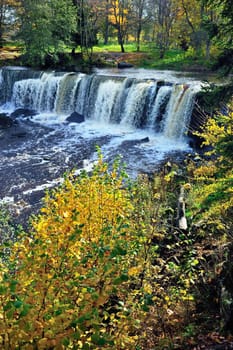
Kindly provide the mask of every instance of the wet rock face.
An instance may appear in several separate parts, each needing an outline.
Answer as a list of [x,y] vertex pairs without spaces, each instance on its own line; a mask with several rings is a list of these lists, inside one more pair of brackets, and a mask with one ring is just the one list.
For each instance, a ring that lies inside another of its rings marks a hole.
[[150,137],[146,137],[141,139],[135,140],[128,140],[123,142],[122,145],[122,146],[126,147],[130,146],[139,145],[143,143],[146,143],[150,141],[149,138]]
[[13,119],[8,116],[4,114],[0,114],[0,129],[6,129],[12,127],[14,123]]
[[78,123],[78,124],[83,122],[85,121],[85,117],[82,115],[76,112],[73,112],[70,116],[66,118],[66,121],[70,123]]
[[133,64],[127,62],[121,61],[122,62],[118,62],[117,66],[119,69],[132,68],[133,66]]
[[13,119],[20,118],[18,117],[25,118],[29,118],[38,114],[35,110],[32,110],[23,108],[19,108],[17,109],[12,113],[11,113],[10,117]]

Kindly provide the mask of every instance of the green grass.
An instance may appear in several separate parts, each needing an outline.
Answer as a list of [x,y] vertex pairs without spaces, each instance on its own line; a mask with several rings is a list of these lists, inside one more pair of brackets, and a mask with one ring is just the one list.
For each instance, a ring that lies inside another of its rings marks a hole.
[[[93,47],[93,52],[101,52],[105,51],[110,52],[121,52],[121,49],[119,44],[117,43],[111,43],[107,45],[101,44],[98,45]],[[127,44],[125,45],[124,45],[126,53],[127,52],[135,52],[136,50],[136,46],[133,44]]]
[[[105,51],[114,52],[121,52],[121,50],[120,45],[116,42],[112,42],[106,45],[105,45],[102,43],[99,44],[93,47],[93,51],[96,52],[101,52]],[[128,44],[124,44],[125,52],[127,53],[131,53],[136,52],[136,43],[126,43]],[[141,46],[141,50],[139,51],[146,52],[150,51],[150,50],[147,44],[142,44]]]
[[[196,53],[191,49],[186,52],[180,49],[169,49],[165,54],[164,58],[160,60],[160,54],[159,49],[155,47],[154,43],[142,43],[140,49],[140,55],[135,59],[133,63],[138,67],[150,68],[159,69],[164,69],[181,70],[185,69],[192,70],[190,69],[198,70],[200,66],[203,69],[209,69],[212,63],[205,58],[204,54],[200,53]],[[93,52],[97,54],[102,52],[106,53],[117,52],[121,52],[119,44],[114,42],[107,45],[101,44],[93,47]],[[133,53],[132,54],[136,53],[136,44],[134,43],[124,44],[125,52],[127,54]],[[213,58],[210,59],[213,60]]]

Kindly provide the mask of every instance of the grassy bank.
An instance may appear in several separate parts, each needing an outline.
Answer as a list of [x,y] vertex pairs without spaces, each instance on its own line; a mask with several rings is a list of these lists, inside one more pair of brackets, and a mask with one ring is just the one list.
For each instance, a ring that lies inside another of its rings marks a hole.
[[[182,70],[189,71],[206,71],[210,70],[212,65],[215,60],[215,55],[212,55],[208,61],[202,53],[197,53],[192,50],[184,51],[180,49],[169,49],[161,60],[159,49],[152,44],[142,44],[140,53],[136,51],[136,45],[132,43],[125,45],[125,53],[121,53],[119,45],[116,43],[111,43],[107,45],[100,44],[93,47],[92,64],[105,67],[106,66],[115,66],[118,62],[123,61],[133,64],[136,67],[152,69],[158,69],[182,71]],[[22,56],[23,48],[14,43],[15,44],[9,43],[0,49],[0,66],[9,65],[23,65]],[[76,55],[72,57],[70,48],[66,48],[62,54],[59,63],[56,58],[56,67],[67,65],[67,69],[72,66],[79,66],[82,60],[80,54],[81,52],[78,46],[75,51]]]
[[194,52],[191,48],[187,51],[179,49],[171,49],[167,51],[162,59],[160,57],[160,52],[158,48],[151,44],[142,44],[140,53],[136,51],[136,45],[131,43],[125,45],[125,53],[121,53],[120,50],[119,45],[113,43],[108,45],[102,45],[102,44],[93,47],[93,53],[94,57],[101,57],[107,59],[119,61],[123,61],[124,60],[135,65],[137,67],[141,67],[151,69],[157,69],[186,70],[198,71],[202,70],[205,71],[211,69],[212,64],[215,60],[215,55],[212,55],[210,59],[206,59],[202,52]]

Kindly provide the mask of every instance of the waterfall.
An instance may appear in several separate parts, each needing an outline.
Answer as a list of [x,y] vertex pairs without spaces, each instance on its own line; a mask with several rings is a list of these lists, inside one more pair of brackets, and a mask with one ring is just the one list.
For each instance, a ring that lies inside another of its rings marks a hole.
[[107,123],[111,121],[111,117],[113,114],[113,110],[116,100],[116,99],[120,92],[121,88],[121,83],[110,80],[109,80],[100,84],[96,100],[95,105],[93,116],[93,119]]
[[166,137],[171,138],[182,138],[189,125],[192,110],[194,101],[194,92],[186,85],[174,85],[172,90],[170,99],[167,108],[164,122],[164,126],[163,133]]
[[134,82],[134,79],[132,78],[125,78],[122,82],[120,90],[116,98],[115,103],[113,107],[111,119],[112,122],[116,123],[120,123],[124,112],[125,106],[129,92],[131,87]]
[[134,128],[141,128],[148,129],[154,133],[159,132],[168,138],[181,139],[188,128],[192,111],[195,94],[191,86],[180,84],[170,84],[152,79],[142,79],[114,76],[107,76],[95,74],[89,75],[81,73],[76,73],[34,72],[30,70],[18,68],[12,69],[11,68],[1,70],[0,79],[0,84],[1,88],[0,101],[2,103],[11,101],[15,108],[24,108],[36,110],[39,113],[50,113],[68,115],[75,111],[82,115],[87,119],[103,123],[119,124],[122,126],[131,126]]
[[91,76],[82,75],[81,79],[77,85],[76,100],[74,104],[74,110],[78,111],[80,114],[85,115],[86,115],[87,104],[90,87],[91,82],[93,77]]
[[11,99],[16,108],[25,108],[32,109],[36,110],[40,112],[50,112],[54,110],[55,104],[55,100],[58,88],[59,82],[62,78],[56,76],[52,73],[49,74],[43,73],[40,79],[31,79],[20,80],[15,82],[13,88],[12,97]]
[[171,94],[171,90],[172,90],[171,86],[161,86],[158,91],[151,111],[150,110],[149,118],[147,124],[147,125],[150,129],[154,129],[156,127],[157,121],[162,121],[157,119],[161,119],[164,113],[164,109],[166,106],[168,101]]
[[80,78],[78,78],[76,74],[71,73],[67,73],[62,77],[59,80],[58,86],[55,103],[55,111],[59,114],[63,114],[61,113],[67,114],[72,112],[74,107],[74,97]]
[[8,102],[11,98],[14,84],[16,81],[31,78],[36,78],[40,77],[41,73],[40,71],[36,71],[28,69],[21,67],[4,67],[1,71],[2,80],[0,84],[0,103]]
[[124,107],[123,116],[121,120],[121,124],[126,124],[138,127],[140,127],[142,121],[144,108],[146,108],[146,107],[145,103],[149,88],[151,87],[152,82],[146,82],[135,82],[134,83],[131,87],[129,93],[125,102]]
[[2,86],[3,80],[4,82],[2,70],[0,70],[0,87],[2,87]]

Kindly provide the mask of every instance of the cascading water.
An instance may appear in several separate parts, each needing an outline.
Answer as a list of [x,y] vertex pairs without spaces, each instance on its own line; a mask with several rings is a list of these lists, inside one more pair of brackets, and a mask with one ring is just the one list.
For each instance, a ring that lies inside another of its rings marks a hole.
[[140,127],[142,123],[143,113],[146,108],[146,98],[148,94],[148,92],[153,82],[148,81],[150,82],[145,81],[147,82],[134,82],[131,87],[129,91],[129,93],[126,100],[124,104],[124,109],[123,116],[121,120],[121,124],[126,124],[138,127]]
[[36,110],[40,112],[49,112],[54,111],[55,105],[55,101],[57,93],[59,86],[59,82],[61,81],[61,77],[57,77],[52,74],[44,73],[40,79],[26,79],[17,81],[14,85],[12,94],[11,101],[16,108],[26,108]]
[[174,85],[171,94],[165,115],[163,132],[165,137],[172,138],[179,138],[183,136],[185,131],[187,130],[189,125],[191,114],[192,109],[194,101],[194,92],[186,85]]
[[149,114],[147,123],[148,127],[152,129],[153,130],[156,126],[159,116],[162,118],[164,113],[165,113],[165,108],[170,97],[172,88],[170,87],[172,86],[161,86],[159,89],[154,101],[154,104],[152,105],[152,109]]
[[102,122],[107,123],[111,122],[111,117],[113,114],[113,109],[116,102],[116,99],[120,92],[121,88],[121,83],[110,80],[109,80],[100,84],[97,96],[95,103],[94,113],[93,114],[93,118],[97,120]]
[[10,100],[11,99],[13,87],[15,82],[20,80],[32,78],[39,78],[41,74],[41,72],[19,67],[5,67],[7,68],[1,70],[1,74],[2,78],[0,82],[0,88],[1,86],[0,93],[0,102],[6,102]]
[[97,121],[101,123],[116,123],[125,126],[148,129],[160,132],[168,138],[181,139],[188,127],[192,110],[192,105],[194,100],[195,94],[191,86],[180,84],[175,84],[171,86],[161,83],[157,84],[156,80],[148,79],[137,79],[96,75],[88,75],[76,73],[69,73],[57,75],[53,72],[49,73],[45,73],[35,78],[24,79],[14,82],[11,100],[12,105],[16,108],[26,108],[35,110],[40,113],[54,113],[58,115],[68,115],[75,111],[84,116],[86,120],[90,120]]

